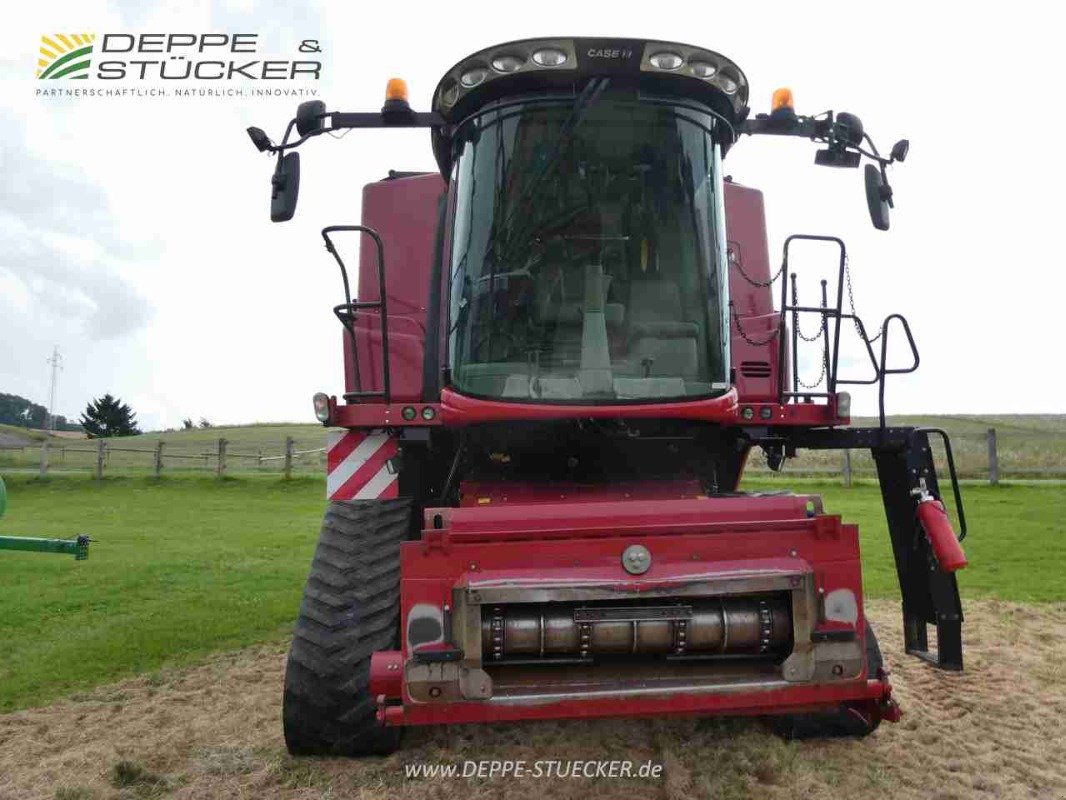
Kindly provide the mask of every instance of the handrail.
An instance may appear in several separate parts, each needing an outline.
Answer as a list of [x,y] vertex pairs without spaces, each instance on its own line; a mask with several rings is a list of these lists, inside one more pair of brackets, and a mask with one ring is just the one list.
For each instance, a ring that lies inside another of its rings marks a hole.
[[958,536],[958,542],[964,540],[967,534],[967,529],[960,487],[957,475],[949,436],[945,430],[938,428],[916,428],[912,435],[921,434],[935,434],[940,436],[944,444],[949,474],[952,483],[952,487],[960,528]]
[[[879,420],[882,430],[886,425],[885,402],[886,375],[911,373],[919,369],[920,357],[908,321],[903,315],[896,313],[888,315],[882,323],[880,336],[881,342],[880,360],[875,356],[871,340],[862,321],[854,312],[844,314],[842,310],[843,292],[847,259],[846,247],[841,239],[833,236],[794,234],[785,239],[783,251],[781,299],[778,329],[778,402],[783,404],[793,398],[833,397],[839,385],[878,385]],[[822,303],[820,307],[799,305],[796,293],[795,273],[791,273],[792,303],[788,303],[789,274],[788,270],[790,246],[796,240],[831,242],[838,246],[840,253],[838,266],[836,307],[828,306],[827,280],[822,280]],[[821,317],[821,335],[825,338],[823,357],[825,361],[827,392],[800,391],[798,380],[798,343],[799,330],[798,317],[799,313],[819,313]],[[852,320],[859,336],[865,346],[874,370],[874,377],[867,380],[839,379],[840,332],[843,320]],[[897,319],[902,327],[913,357],[913,364],[904,368],[887,368],[887,345],[892,321]],[[785,382],[787,326],[788,314],[792,315],[792,331],[793,391],[787,391]],[[828,325],[831,318],[834,323],[833,342],[830,350]]]
[[[355,396],[366,396],[381,397],[386,404],[391,401],[391,383],[389,361],[387,298],[385,279],[384,246],[381,237],[373,228],[361,225],[336,225],[324,227],[321,233],[327,249],[337,262],[341,270],[345,296],[345,304],[334,307],[334,313],[348,332],[352,351],[353,373],[356,389]],[[375,243],[379,294],[379,301],[352,301],[349,280],[344,263],[332,241],[330,234],[340,232],[356,232],[370,236]],[[383,392],[362,392],[359,370],[357,343],[353,325],[357,310],[379,309],[380,317],[383,379],[382,384]]]
[[874,377],[868,380],[846,379],[837,379],[837,384],[860,385],[871,385],[877,383],[882,377],[880,373],[878,362],[873,350],[872,343],[869,338],[863,322],[855,313],[841,314],[841,319],[851,319],[855,325],[860,338],[865,344],[870,361],[874,371]]
[[[881,349],[879,371],[880,375],[879,388],[879,420],[881,429],[886,427],[885,404],[885,377],[890,374],[908,374],[917,370],[920,363],[920,358],[909,324],[904,316],[896,312],[887,316],[881,326]],[[888,333],[893,319],[899,320],[906,335],[913,358],[913,363],[910,367],[904,368],[888,369],[886,364],[887,356]]]

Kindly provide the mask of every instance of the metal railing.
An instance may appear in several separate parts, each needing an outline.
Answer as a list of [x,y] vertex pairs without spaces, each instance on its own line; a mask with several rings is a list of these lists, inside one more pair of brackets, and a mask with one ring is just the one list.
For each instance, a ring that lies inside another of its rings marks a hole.
[[[880,427],[885,428],[885,388],[887,376],[915,372],[919,366],[920,358],[908,321],[902,314],[889,314],[882,322],[879,335],[871,340],[862,321],[854,312],[844,313],[842,309],[844,288],[848,260],[845,243],[837,237],[794,233],[785,240],[781,273],[780,316],[778,330],[779,340],[783,343],[789,332],[789,320],[791,316],[791,391],[786,387],[786,347],[778,347],[778,402],[801,401],[810,402],[815,398],[830,398],[836,394],[839,385],[878,385]],[[801,306],[798,301],[796,273],[789,270],[790,248],[795,241],[829,242],[836,245],[839,251],[837,268],[835,305],[829,305],[827,280],[821,280],[821,306]],[[841,378],[838,373],[841,329],[844,320],[850,320],[864,345],[874,371],[873,377],[868,379]],[[811,386],[802,385],[799,376],[799,343],[801,338],[807,341],[823,340],[823,372],[826,391],[813,390],[822,382],[822,376]],[[889,333],[893,321],[897,321],[905,334],[912,358],[912,365],[901,368],[890,368],[887,363]],[[801,333],[800,314],[816,314],[819,318],[819,334],[808,338]],[[880,359],[875,358],[873,344],[881,340]],[[792,290],[789,303],[789,285]]]

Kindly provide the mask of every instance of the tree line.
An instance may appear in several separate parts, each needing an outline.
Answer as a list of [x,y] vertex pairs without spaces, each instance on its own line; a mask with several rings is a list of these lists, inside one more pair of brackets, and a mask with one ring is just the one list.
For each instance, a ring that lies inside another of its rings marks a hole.
[[[68,421],[64,415],[55,415],[53,428],[60,431],[83,431],[91,438],[131,436],[142,433],[137,425],[136,414],[127,403],[108,393],[88,403],[78,422]],[[48,429],[48,412],[45,407],[18,395],[0,393],[0,423],[30,429]],[[183,429],[202,428],[211,428],[213,423],[202,417],[198,423],[187,417],[182,423]]]
[[[48,427],[48,410],[43,406],[25,398],[14,394],[0,393],[0,424],[4,424],[17,427],[43,429]],[[81,430],[81,425],[75,422],[67,420],[64,415],[55,415],[55,430],[76,431]]]

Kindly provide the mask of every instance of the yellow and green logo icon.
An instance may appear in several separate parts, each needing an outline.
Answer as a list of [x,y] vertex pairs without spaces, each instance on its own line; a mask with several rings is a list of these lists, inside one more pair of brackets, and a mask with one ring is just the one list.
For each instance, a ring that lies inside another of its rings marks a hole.
[[85,79],[89,77],[90,63],[94,41],[97,35],[84,33],[78,34],[62,34],[42,35],[39,53],[37,75],[38,79],[56,79],[60,78]]

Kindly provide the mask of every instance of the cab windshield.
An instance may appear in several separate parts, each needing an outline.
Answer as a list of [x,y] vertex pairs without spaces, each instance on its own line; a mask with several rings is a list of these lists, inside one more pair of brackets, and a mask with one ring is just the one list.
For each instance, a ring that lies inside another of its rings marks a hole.
[[450,269],[449,355],[453,388],[466,394],[521,402],[596,403],[676,400],[720,394],[728,389],[727,289],[724,283],[723,213],[717,121],[711,114],[666,101],[639,101],[607,92],[589,101],[536,99],[489,108],[463,124],[457,134]]

